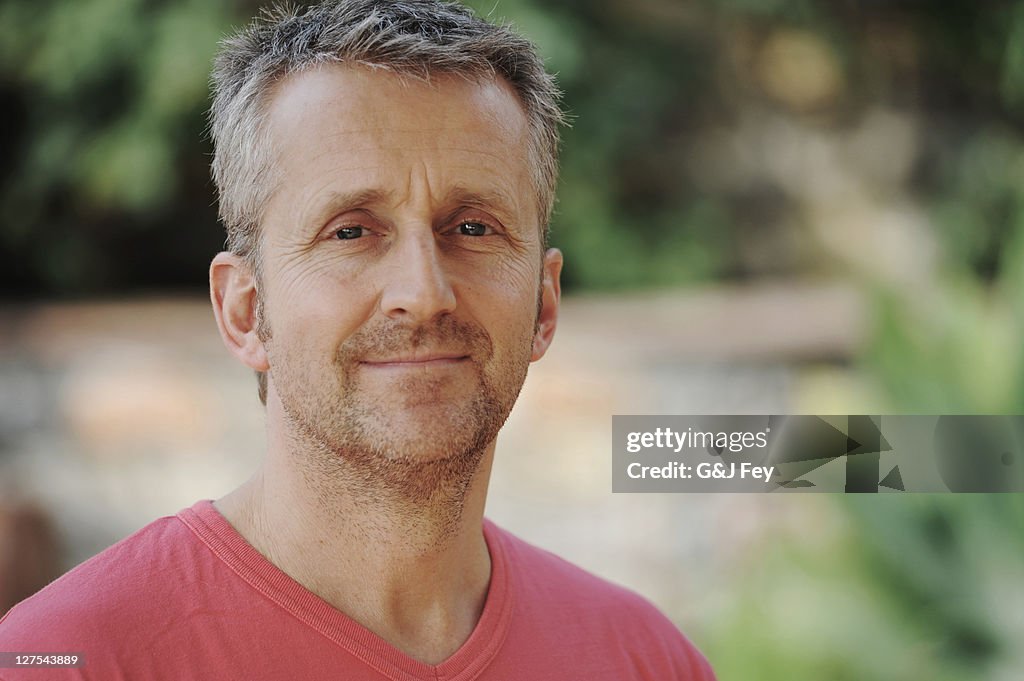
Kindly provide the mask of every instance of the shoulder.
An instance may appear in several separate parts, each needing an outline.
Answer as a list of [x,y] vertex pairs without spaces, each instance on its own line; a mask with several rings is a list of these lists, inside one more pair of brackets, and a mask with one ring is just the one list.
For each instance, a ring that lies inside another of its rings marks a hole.
[[714,676],[706,659],[669,618],[645,598],[630,590],[601,578],[543,549],[538,548],[491,524],[488,530],[501,541],[508,570],[516,592],[516,608],[541,628],[549,628],[563,637],[580,637],[631,652],[630,657],[642,658],[651,668],[652,678],[683,678],[697,680],[713,680]]
[[534,597],[542,598],[547,602],[577,609],[587,609],[592,615],[604,612],[635,617],[644,621],[650,621],[657,626],[674,626],[648,601],[634,592],[597,576],[544,549],[534,546],[506,531],[491,525],[491,529],[500,539],[509,571],[513,575],[519,589]]
[[183,590],[188,570],[184,569],[195,556],[196,544],[190,537],[191,533],[177,517],[169,516],[155,521],[74,568],[34,595],[13,607],[0,621],[0,648],[29,650],[47,646],[57,646],[56,650],[65,650],[74,643],[83,646],[100,639],[107,642],[129,636],[175,592]]

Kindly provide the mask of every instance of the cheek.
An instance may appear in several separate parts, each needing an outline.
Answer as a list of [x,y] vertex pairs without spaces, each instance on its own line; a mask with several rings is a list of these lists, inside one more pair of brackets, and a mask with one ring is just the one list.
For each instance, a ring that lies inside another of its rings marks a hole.
[[534,272],[525,277],[512,278],[495,275],[482,282],[478,282],[468,288],[463,301],[472,316],[476,317],[491,336],[497,350],[506,349],[514,353],[524,349],[519,345],[530,345],[536,328],[539,296],[539,275]]
[[274,288],[284,305],[301,305],[306,300],[319,298],[328,299],[347,295],[351,302],[358,300],[364,292],[361,289],[361,283],[367,280],[365,268],[357,266],[359,263],[341,258],[325,247],[312,252],[297,254],[295,256],[279,258],[272,281]]
[[343,269],[325,259],[286,263],[275,272],[266,291],[265,310],[274,336],[286,334],[297,347],[336,345],[366,321],[375,311],[375,293],[368,285],[369,278]]
[[535,301],[538,287],[542,274],[539,256],[525,250],[512,256],[506,253],[496,257],[483,258],[471,263],[453,265],[453,270],[459,270],[459,278],[465,286],[479,292],[479,297],[492,296],[496,303],[512,306],[525,300]]

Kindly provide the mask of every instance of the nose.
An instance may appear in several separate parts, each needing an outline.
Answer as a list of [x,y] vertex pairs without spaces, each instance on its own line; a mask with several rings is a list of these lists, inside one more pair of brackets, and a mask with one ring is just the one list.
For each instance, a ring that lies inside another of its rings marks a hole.
[[455,294],[432,230],[424,230],[420,233],[408,233],[399,238],[389,254],[390,268],[381,297],[380,305],[383,313],[390,317],[416,323],[426,322],[442,314],[454,311],[456,304]]

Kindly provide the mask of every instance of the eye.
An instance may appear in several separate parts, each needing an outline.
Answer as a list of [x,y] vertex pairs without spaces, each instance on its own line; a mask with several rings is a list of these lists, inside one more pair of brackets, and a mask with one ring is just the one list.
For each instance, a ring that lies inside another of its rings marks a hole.
[[468,221],[458,224],[458,232],[463,235],[476,237],[488,235],[491,231],[490,227],[484,223],[472,221]]
[[359,238],[363,236],[366,228],[359,226],[347,226],[339,229],[336,233],[336,237],[340,240],[350,240]]

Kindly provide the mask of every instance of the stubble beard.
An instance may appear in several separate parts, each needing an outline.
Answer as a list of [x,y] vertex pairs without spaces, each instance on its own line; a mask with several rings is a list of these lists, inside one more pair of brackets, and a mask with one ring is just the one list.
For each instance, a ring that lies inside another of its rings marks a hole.
[[[361,515],[367,524],[397,520],[408,528],[420,526],[435,542],[455,532],[485,453],[509,415],[526,377],[533,337],[520,338],[515,352],[504,360],[495,360],[492,340],[481,327],[445,316],[415,328],[384,322],[362,329],[343,343],[327,371],[317,375],[314,362],[294,355],[274,342],[269,328],[261,328],[271,359],[274,388],[279,397],[294,446],[293,455],[308,489],[329,509],[343,503],[367,510]],[[424,406],[423,402],[452,389],[449,376],[432,377],[414,374],[400,379],[386,396],[372,394],[360,384],[368,369],[359,360],[401,353],[421,346],[468,353],[475,382],[464,399],[453,398],[440,417],[419,423],[413,433],[408,422],[395,424],[388,416]]]

